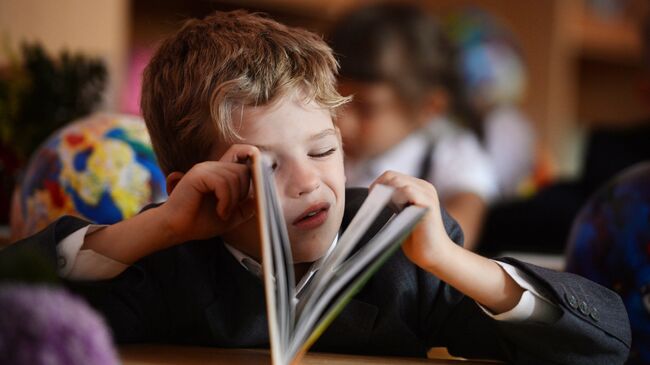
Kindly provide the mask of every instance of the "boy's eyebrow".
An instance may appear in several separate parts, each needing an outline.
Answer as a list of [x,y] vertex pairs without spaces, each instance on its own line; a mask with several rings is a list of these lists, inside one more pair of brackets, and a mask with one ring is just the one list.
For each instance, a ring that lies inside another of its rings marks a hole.
[[324,130],[309,137],[310,138],[307,139],[311,141],[320,139],[330,135],[332,135],[336,136],[336,130],[332,128],[329,128]]
[[[312,141],[321,139],[328,136],[332,135],[336,136],[337,132],[334,128],[328,128],[311,136],[306,139],[308,141]],[[262,151],[269,151],[272,149],[271,146],[261,145],[255,145],[256,147]]]

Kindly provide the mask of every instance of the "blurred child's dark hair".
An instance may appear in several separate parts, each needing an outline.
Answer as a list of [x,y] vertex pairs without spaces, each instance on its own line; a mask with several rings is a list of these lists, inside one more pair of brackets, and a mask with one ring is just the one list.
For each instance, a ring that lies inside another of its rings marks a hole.
[[344,16],[333,26],[328,39],[340,64],[340,75],[342,79],[366,82],[389,82],[407,107],[416,108],[421,104],[428,93],[440,87],[448,94],[450,102],[450,115],[462,124],[482,136],[481,125],[477,115],[467,104],[462,81],[456,65],[457,50],[447,38],[435,19],[423,9],[414,5],[394,3],[384,3],[359,8]]

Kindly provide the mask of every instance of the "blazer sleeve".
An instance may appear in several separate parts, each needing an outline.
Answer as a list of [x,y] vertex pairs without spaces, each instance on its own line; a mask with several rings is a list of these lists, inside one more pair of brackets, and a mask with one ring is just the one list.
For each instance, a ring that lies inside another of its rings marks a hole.
[[27,237],[8,246],[0,252],[1,260],[9,260],[10,258],[25,252],[42,256],[51,267],[55,268],[62,264],[57,254],[57,244],[67,236],[84,227],[91,224],[91,223],[82,219],[71,216],[63,216],[52,223],[42,230],[31,236]]
[[[150,272],[147,267],[153,264],[150,259],[146,258],[130,267],[114,279],[101,281],[73,281],[61,279],[64,285],[73,292],[83,297],[96,309],[103,314],[113,333],[115,340],[122,343],[127,342],[152,341],[163,340],[169,331],[165,322],[154,318],[169,318],[166,308],[162,303],[160,283]],[[0,251],[0,266],[4,262],[11,262],[16,257],[23,257],[27,254],[32,256],[37,255],[45,260],[48,265],[52,268],[58,267],[61,263],[57,253],[57,244],[65,237],[91,223],[73,216],[65,216],[52,223],[40,232],[15,243]],[[18,277],[14,276],[18,279],[30,279]]]
[[114,339],[117,343],[153,342],[166,342],[172,334],[172,323],[168,320],[172,318],[162,281],[159,277],[154,274],[158,271],[148,266],[156,266],[160,264],[147,257],[132,265],[113,279],[96,281],[66,281],[66,286],[76,293],[81,295],[96,309],[101,312],[112,331]]
[[[446,346],[451,354],[462,357],[499,359],[514,364],[623,364],[628,357],[631,340],[630,325],[625,308],[619,296],[610,290],[577,275],[549,270],[508,258],[499,260],[509,263],[530,275],[535,281],[535,286],[545,298],[552,300],[562,312],[556,321],[546,324],[533,321],[500,321],[491,318],[481,310],[475,302],[444,283],[440,283],[434,303],[425,323],[438,323],[438,330],[428,333],[429,346]],[[421,285],[431,285],[428,278],[420,278]]]
[[[500,260],[514,265],[532,277],[538,283],[538,287],[544,296],[552,300],[562,311],[562,315],[556,322],[546,326],[529,323],[516,324],[512,323],[498,323],[499,331],[511,339],[520,338],[520,346],[532,352],[539,352],[560,363],[581,364],[623,364],[627,359],[631,343],[631,333],[629,319],[624,305],[618,294],[583,277],[570,273],[558,272],[522,262],[511,258],[505,258]],[[535,337],[543,337],[545,341],[535,341]]]
[[[561,314],[557,320],[547,324],[531,321],[501,321],[493,319],[482,311],[476,302],[423,270],[418,269],[419,310],[423,334],[429,346],[446,346],[451,354],[462,357],[498,359],[515,364],[622,364],[627,360],[631,342],[630,325],[626,310],[620,297],[614,292],[578,275],[550,270],[509,258],[497,259],[512,265],[529,275],[540,294],[549,299],[560,309]],[[462,231],[456,222],[443,210],[443,223],[451,239],[458,244],[462,244]]]

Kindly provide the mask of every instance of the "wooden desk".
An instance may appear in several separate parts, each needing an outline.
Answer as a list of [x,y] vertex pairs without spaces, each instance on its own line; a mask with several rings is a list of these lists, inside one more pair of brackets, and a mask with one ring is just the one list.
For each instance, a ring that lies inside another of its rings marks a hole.
[[[224,349],[200,347],[165,346],[157,345],[129,345],[120,347],[120,355],[124,365],[177,365],[200,365],[233,364],[270,365],[271,363],[268,350],[247,349]],[[480,361],[470,361],[443,359],[429,359],[361,356],[336,354],[309,353],[301,363],[305,365],[356,365],[360,364],[401,365],[462,365],[494,364],[494,362]]]

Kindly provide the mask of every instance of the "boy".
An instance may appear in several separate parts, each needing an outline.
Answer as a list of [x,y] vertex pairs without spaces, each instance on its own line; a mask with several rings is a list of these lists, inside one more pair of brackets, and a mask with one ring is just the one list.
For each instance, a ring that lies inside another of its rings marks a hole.
[[[276,185],[288,226],[296,269],[298,296],[319,264],[364,199],[365,191],[345,190],[341,138],[332,121],[336,108],[347,101],[335,92],[336,63],[324,41],[307,31],[292,29],[265,18],[243,12],[219,12],[202,20],[191,20],[162,44],[144,74],[142,108],[162,170],[168,175],[169,200],[117,225],[100,228],[71,217],[62,218],[44,231],[14,246],[38,245],[60,261],[60,274],[86,295],[104,313],[118,342],[159,342],[234,347],[260,347],[268,344],[263,288],[259,276],[260,253],[249,188],[250,175],[242,160],[263,150],[274,160]],[[622,363],[627,356],[630,340],[628,319],[617,295],[577,276],[553,272],[512,260],[499,263],[475,255],[453,242],[462,242],[462,234],[454,221],[440,209],[435,189],[427,182],[389,171],[374,182],[395,186],[394,205],[416,204],[428,207],[430,211],[404,244],[403,251],[394,255],[340,314],[315,345],[314,350],[358,353],[423,356],[430,346],[446,346],[453,355],[500,359],[515,363]]]

